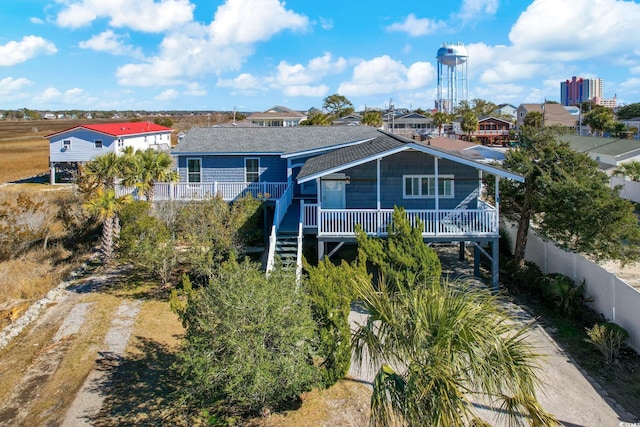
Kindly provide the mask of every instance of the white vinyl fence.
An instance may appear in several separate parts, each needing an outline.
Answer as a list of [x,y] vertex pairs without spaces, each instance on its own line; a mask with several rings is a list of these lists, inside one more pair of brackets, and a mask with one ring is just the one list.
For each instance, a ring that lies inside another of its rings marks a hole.
[[610,183],[612,188],[617,185],[622,185],[623,187],[620,193],[620,197],[632,201],[636,203],[640,203],[640,182],[626,180],[621,177],[612,176],[610,179]]
[[[636,289],[607,270],[580,254],[568,252],[558,248],[551,242],[545,242],[530,230],[525,255],[526,260],[535,262],[545,274],[560,273],[572,278],[578,284],[585,280],[586,294],[595,301],[589,303],[591,308],[602,314],[607,320],[615,323],[625,328],[629,333],[628,345],[640,353],[640,290]],[[511,237],[512,245],[512,251],[515,243],[516,226],[505,223],[505,228]]]

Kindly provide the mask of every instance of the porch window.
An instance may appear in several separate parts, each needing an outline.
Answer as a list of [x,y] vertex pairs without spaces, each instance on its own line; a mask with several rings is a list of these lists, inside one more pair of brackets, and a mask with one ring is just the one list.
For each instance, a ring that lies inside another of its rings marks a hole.
[[187,181],[190,183],[201,183],[201,158],[188,158],[187,161]]
[[[405,175],[403,178],[403,194],[405,199],[410,198],[433,198],[436,196],[435,185],[436,181],[434,175]],[[444,198],[454,198],[454,175],[439,175],[438,184],[438,196]]]
[[245,182],[259,182],[259,158],[245,158]]
[[100,151],[103,147],[103,141],[101,140],[95,140],[94,143],[94,149],[100,149]]

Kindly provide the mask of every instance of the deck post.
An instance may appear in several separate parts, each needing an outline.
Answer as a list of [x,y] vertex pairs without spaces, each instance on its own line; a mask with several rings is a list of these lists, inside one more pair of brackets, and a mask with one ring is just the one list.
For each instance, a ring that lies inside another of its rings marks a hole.
[[324,258],[325,244],[323,241],[319,240],[318,241],[318,247],[317,251],[318,255],[318,261],[320,261]]
[[438,186],[439,172],[439,166],[438,157],[434,157],[434,162],[435,196],[435,218],[436,222],[435,227],[435,235],[438,236],[441,223],[439,212],[439,190]]
[[52,185],[56,184],[55,163],[51,163],[50,168],[50,185]]
[[491,243],[492,247],[492,292],[497,294],[499,290],[499,238],[493,238]]
[[460,241],[459,244],[459,259],[460,261],[464,261],[465,259],[465,243],[464,241]]
[[480,262],[481,252],[479,248],[480,242],[475,242],[474,245],[474,277],[480,278]]
[[218,192],[217,185],[217,181],[213,181],[213,195],[214,197],[217,196]]

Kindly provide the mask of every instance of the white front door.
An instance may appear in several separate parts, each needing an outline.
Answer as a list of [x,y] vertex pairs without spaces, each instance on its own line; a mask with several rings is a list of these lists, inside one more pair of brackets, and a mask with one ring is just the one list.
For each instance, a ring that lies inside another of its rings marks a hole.
[[345,189],[345,177],[340,178],[336,177],[336,179],[322,180],[322,209],[345,209],[346,204]]

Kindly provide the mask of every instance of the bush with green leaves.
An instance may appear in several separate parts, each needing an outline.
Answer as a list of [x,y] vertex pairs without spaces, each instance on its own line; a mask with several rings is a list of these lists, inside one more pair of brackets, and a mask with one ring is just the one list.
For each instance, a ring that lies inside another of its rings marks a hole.
[[140,272],[161,280],[162,285],[169,282],[174,268],[177,263],[177,256],[173,234],[167,224],[150,213],[151,209],[149,202],[139,201],[126,205],[120,215],[123,224],[118,243],[120,257],[130,263]]
[[335,265],[326,257],[314,267],[305,262],[305,267],[308,276],[304,283],[305,289],[310,298],[312,313],[317,326],[318,336],[315,354],[317,362],[320,367],[324,386],[329,387],[345,376],[349,369],[351,358],[351,350],[350,346],[351,334],[349,322],[350,305],[352,298],[352,281],[359,276],[367,277],[366,266],[362,263],[349,264],[343,260],[339,267]]
[[200,201],[192,201],[179,208],[176,217],[176,232],[178,243],[185,249],[183,259],[185,265],[197,281],[206,283],[221,263],[231,259],[237,259],[241,253],[244,246],[261,242],[263,238],[262,231],[262,223],[263,201],[249,196],[238,199],[230,205],[218,196]]
[[182,378],[179,392],[183,402],[191,407],[198,408],[227,416],[253,416],[273,410],[298,398],[303,393],[319,383],[319,371],[313,364],[312,357],[315,328],[307,298],[297,285],[294,272],[275,269],[267,276],[256,264],[227,262],[213,275],[208,285],[191,293],[181,318],[186,329],[186,342],[177,364],[177,369]]
[[432,279],[439,280],[442,270],[439,258],[435,250],[424,243],[422,235],[422,224],[419,219],[413,228],[403,208],[395,207],[392,216],[392,221],[388,228],[388,238],[384,239],[368,236],[359,226],[356,230],[356,238],[358,245],[358,258],[362,261],[370,263],[378,269],[378,273],[390,284],[405,282],[420,284],[429,282],[429,280],[420,280],[427,276]]
[[557,273],[547,275],[541,280],[541,284],[544,298],[555,307],[557,311],[563,314],[574,318],[584,310],[584,303],[592,300],[585,297],[585,280],[578,286],[570,277]]
[[544,277],[544,274],[537,264],[529,261],[525,261],[524,266],[511,273],[511,278],[515,285],[536,293],[541,293],[541,282]]
[[600,324],[596,323],[592,328],[586,328],[587,337],[585,340],[594,346],[602,355],[606,364],[608,365],[616,361],[619,355],[619,352],[622,345],[628,337],[628,332],[620,326],[614,323],[608,323]]

